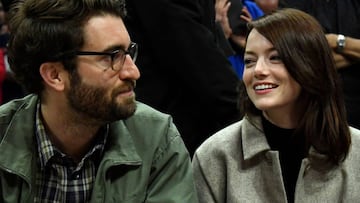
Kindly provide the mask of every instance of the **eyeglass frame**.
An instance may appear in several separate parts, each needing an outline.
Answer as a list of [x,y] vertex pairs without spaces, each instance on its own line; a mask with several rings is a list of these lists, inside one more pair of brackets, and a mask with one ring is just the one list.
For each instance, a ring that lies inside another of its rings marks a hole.
[[[138,54],[138,47],[137,43],[133,42],[130,42],[130,44],[127,50],[125,50],[121,48],[115,49],[114,51],[110,52],[106,52],[86,51],[78,51],[63,53],[56,57],[54,57],[55,59],[64,58],[64,57],[73,55],[74,56],[87,56],[85,55],[95,56],[99,55],[100,56],[109,56],[111,60],[111,66],[110,68],[115,71],[120,71],[122,68],[124,64],[126,59],[126,55],[129,55],[131,58],[133,62],[135,62],[137,58]],[[122,56],[122,63],[119,69],[114,69],[114,60],[116,56],[116,54],[120,54],[118,53],[123,53]],[[134,49],[133,54],[132,53],[132,49]]]
[[[76,50],[75,55],[81,56],[90,55],[99,55],[110,56],[111,62],[111,69],[115,71],[120,71],[123,66],[125,62],[126,58],[126,55],[129,55],[133,61],[134,62],[136,61],[138,53],[138,46],[135,42],[131,42],[127,50],[122,49],[120,48],[115,50],[111,52],[104,52],[86,51],[77,51]],[[114,69],[114,60],[117,54],[121,53],[119,54],[123,53],[121,56],[122,59],[121,62],[122,63],[119,69]],[[132,53],[131,49],[134,49],[133,55]]]

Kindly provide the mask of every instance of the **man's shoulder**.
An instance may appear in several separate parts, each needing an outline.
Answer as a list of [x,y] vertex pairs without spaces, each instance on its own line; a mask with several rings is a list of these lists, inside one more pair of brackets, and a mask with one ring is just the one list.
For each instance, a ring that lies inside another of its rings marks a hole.
[[[131,116],[123,121],[124,124],[129,132],[134,133],[133,136],[143,136],[143,134],[147,134],[151,133],[153,136],[158,135],[162,135],[170,133],[171,134],[178,134],[172,118],[169,114],[164,113],[157,110],[152,107],[141,102],[136,103],[137,107],[135,113]],[[175,129],[174,133],[169,131]]]
[[136,103],[137,107],[135,112],[134,115],[129,118],[130,119],[142,119],[157,120],[161,120],[165,119],[167,120],[170,116],[171,115],[162,112],[144,103],[137,101]]
[[12,100],[0,106],[0,123],[4,122],[5,120],[9,119],[21,108],[28,108],[29,104],[30,104],[37,100],[37,96],[33,95],[29,95],[22,98]]
[[185,152],[185,147],[182,142],[179,131],[177,129],[170,115],[163,113],[141,102],[137,102],[137,107],[136,111],[134,115],[122,121],[114,123],[116,125],[112,125],[113,133],[117,134],[121,134],[123,136],[116,136],[119,141],[126,139],[130,139],[139,153],[140,157],[148,157],[152,154],[156,157],[166,152],[170,154],[170,151],[177,151],[182,153]]
[[[31,105],[35,106],[37,100],[37,96],[33,95],[29,95],[23,98],[13,100],[0,106],[0,139],[2,139],[2,137],[10,124],[11,123],[13,123],[14,118],[17,117],[17,121],[26,122],[21,118],[20,120],[19,115],[21,114],[16,114],[23,109],[28,109],[29,113],[32,114],[34,110],[35,109],[31,109]],[[17,123],[20,124],[25,124],[23,123]],[[22,114],[22,116],[24,115],[26,114]]]

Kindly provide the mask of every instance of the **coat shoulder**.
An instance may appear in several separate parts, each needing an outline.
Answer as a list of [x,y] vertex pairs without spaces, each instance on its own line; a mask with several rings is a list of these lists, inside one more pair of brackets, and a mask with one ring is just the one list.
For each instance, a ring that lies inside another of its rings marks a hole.
[[163,119],[167,119],[172,116],[168,114],[161,112],[158,110],[148,105],[141,102],[136,102],[137,107],[135,112],[133,116],[131,116],[137,119],[139,118],[146,119],[158,119],[162,120]]
[[242,150],[238,148],[241,147],[241,130],[243,125],[243,121],[239,121],[237,122],[232,124],[224,128],[208,138],[200,145],[196,151],[197,156],[209,156],[209,154],[218,154],[220,153],[226,155],[224,154],[234,153],[230,151],[235,151]]

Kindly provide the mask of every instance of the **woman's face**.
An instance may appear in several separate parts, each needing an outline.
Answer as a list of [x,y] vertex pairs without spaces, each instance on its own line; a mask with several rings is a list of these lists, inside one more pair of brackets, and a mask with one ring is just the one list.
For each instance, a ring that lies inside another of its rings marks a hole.
[[243,77],[243,81],[246,87],[247,93],[249,97],[256,107],[264,112],[267,116],[292,115],[299,108],[298,103],[301,91],[301,87],[292,77],[289,73],[271,42],[270,42],[255,29],[252,29],[248,37],[244,57],[245,65]]

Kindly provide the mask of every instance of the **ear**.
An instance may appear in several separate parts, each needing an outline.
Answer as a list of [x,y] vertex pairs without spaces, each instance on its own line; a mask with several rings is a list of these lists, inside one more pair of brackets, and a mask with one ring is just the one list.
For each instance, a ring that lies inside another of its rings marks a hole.
[[44,81],[46,86],[48,86],[53,89],[57,91],[63,91],[65,86],[65,76],[67,75],[65,70],[64,69],[62,64],[58,62],[46,62],[40,65],[40,74]]

